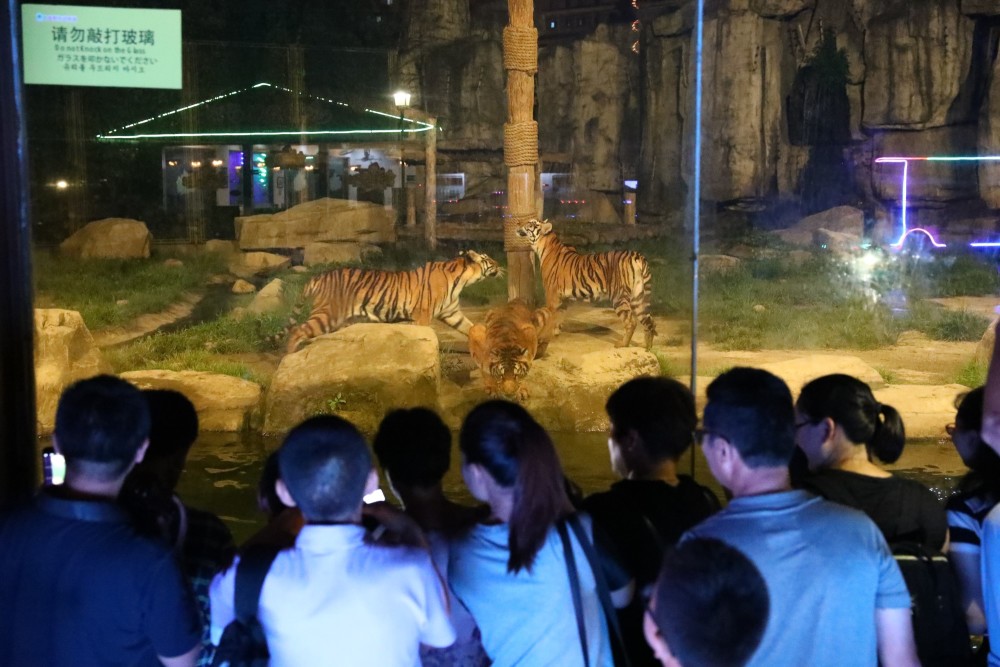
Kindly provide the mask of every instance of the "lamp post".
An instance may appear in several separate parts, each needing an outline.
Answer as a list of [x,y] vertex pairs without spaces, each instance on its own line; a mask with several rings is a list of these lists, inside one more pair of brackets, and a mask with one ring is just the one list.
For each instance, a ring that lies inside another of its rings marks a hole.
[[406,216],[405,227],[412,228],[416,226],[415,196],[413,190],[409,185],[406,178],[406,172],[404,138],[404,113],[406,109],[410,105],[411,97],[410,93],[398,89],[393,95],[394,103],[399,113],[400,164],[401,174],[401,180],[405,196]]
[[[424,237],[429,248],[433,250],[437,246],[436,226],[436,118],[416,110],[411,110],[411,115],[416,117],[421,121],[431,126],[425,133],[425,166]],[[400,131],[401,141],[404,134],[404,113],[409,107],[411,100],[411,94],[403,90],[398,90],[393,95],[394,102],[400,113]],[[407,187],[407,226],[412,227],[416,225],[415,216],[415,204],[411,207],[411,190]],[[402,177],[405,185],[405,169]],[[402,140],[401,142],[401,158],[402,156]]]

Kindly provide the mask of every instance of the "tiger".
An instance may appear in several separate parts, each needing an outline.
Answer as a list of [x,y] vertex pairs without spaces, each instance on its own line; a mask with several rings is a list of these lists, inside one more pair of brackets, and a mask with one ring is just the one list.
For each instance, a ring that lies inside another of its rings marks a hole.
[[430,262],[413,270],[396,272],[353,268],[340,268],[317,275],[310,279],[303,289],[302,300],[312,300],[310,316],[302,324],[288,327],[287,353],[294,352],[305,342],[319,335],[335,331],[350,319],[359,318],[386,323],[409,321],[428,326],[433,318],[438,318],[467,337],[473,324],[460,310],[459,295],[465,286],[488,278],[504,276],[503,268],[488,255],[468,250],[449,260]]
[[488,396],[495,397],[500,395],[522,401],[528,397],[527,388],[522,384],[534,359],[544,353],[555,325],[555,314],[548,306],[533,310],[522,300],[518,299],[504,305],[490,310],[482,323],[475,324],[469,332],[469,353],[480,368]]
[[617,315],[624,324],[624,335],[616,347],[627,347],[630,343],[637,324],[641,322],[645,331],[645,347],[650,350],[656,331],[654,322],[648,311],[650,303],[651,276],[647,260],[637,251],[621,250],[590,254],[581,254],[574,248],[559,241],[553,232],[551,222],[532,219],[516,231],[517,236],[528,240],[539,260],[547,306],[554,311],[560,309],[564,298],[590,301],[610,299]]

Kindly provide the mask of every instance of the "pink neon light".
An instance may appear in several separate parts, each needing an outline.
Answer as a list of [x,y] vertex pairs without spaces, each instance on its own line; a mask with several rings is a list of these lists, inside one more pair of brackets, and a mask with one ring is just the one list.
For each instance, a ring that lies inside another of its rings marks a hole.
[[907,221],[908,197],[907,199],[908,187],[908,168],[910,160],[930,160],[930,158],[922,157],[909,158],[907,157],[880,157],[875,160],[876,163],[897,164],[901,163],[903,167],[901,189],[901,226],[902,230],[901,235],[898,240],[890,245],[895,248],[900,248],[905,240],[911,233],[918,232],[925,234],[929,238],[934,248],[940,248],[947,247],[946,244],[940,243],[936,240],[932,233],[925,229],[921,228],[909,229]]

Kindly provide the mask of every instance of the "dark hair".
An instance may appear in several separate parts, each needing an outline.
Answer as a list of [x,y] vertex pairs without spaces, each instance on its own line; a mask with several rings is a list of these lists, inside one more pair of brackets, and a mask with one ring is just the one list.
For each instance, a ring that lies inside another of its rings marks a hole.
[[450,466],[451,433],[439,416],[431,410],[419,407],[391,411],[383,419],[373,440],[373,449],[381,465],[391,477],[393,483],[418,487],[426,487],[438,485]]
[[736,448],[745,463],[751,467],[787,466],[795,449],[794,428],[794,411],[791,394],[784,381],[763,369],[738,367],[725,372],[710,383],[706,390],[708,401],[704,411],[705,428],[725,438]]
[[605,406],[616,433],[622,434],[633,430],[639,437],[642,447],[653,461],[665,459],[677,460],[692,444],[692,435],[697,425],[697,417],[694,398],[688,388],[679,382],[670,378],[645,376],[629,380],[612,393]]
[[151,424],[149,438],[150,442],[145,459],[155,459],[186,455],[197,438],[199,431],[198,415],[193,404],[185,395],[178,391],[161,389],[150,389],[141,391],[149,406]]
[[766,583],[755,564],[740,551],[717,539],[698,538],[683,542],[666,556],[655,590],[655,609],[651,613],[672,654],[684,665],[711,665],[715,667],[741,667],[752,656],[759,644],[768,622],[770,602]]
[[816,379],[804,385],[796,405],[798,410],[813,423],[828,418],[843,429],[846,436],[852,443],[865,445],[869,453],[884,463],[893,463],[901,456],[905,443],[905,431],[901,416],[892,406],[879,404],[868,385],[854,377],[844,374],[831,374]]
[[76,382],[63,392],[56,413],[54,434],[60,451],[66,458],[69,467],[82,471],[85,475],[106,481],[117,479],[129,469],[138,451],[149,436],[150,418],[147,402],[138,389],[124,380],[108,375],[102,375]]
[[327,415],[307,419],[289,432],[278,452],[281,479],[309,523],[346,521],[360,507],[369,473],[372,468],[371,456],[363,436],[351,423],[337,416]]
[[513,489],[513,508],[509,523],[509,547],[508,572],[530,569],[552,526],[572,510],[564,487],[562,469],[552,441],[544,429],[518,404],[501,400],[492,400],[480,404],[466,416],[460,432],[460,448],[467,464],[478,464],[488,472],[500,486]]
[[288,507],[278,495],[275,486],[277,481],[280,477],[280,470],[278,457],[279,451],[275,450],[268,455],[262,468],[257,490],[258,503],[262,511],[273,517]]
[[971,470],[961,480],[958,487],[958,493],[962,496],[978,495],[984,492],[1000,495],[1000,458],[994,450],[983,442],[980,435],[984,402],[984,387],[978,387],[956,398],[956,427],[962,430],[976,432],[977,441],[970,460],[966,462]]

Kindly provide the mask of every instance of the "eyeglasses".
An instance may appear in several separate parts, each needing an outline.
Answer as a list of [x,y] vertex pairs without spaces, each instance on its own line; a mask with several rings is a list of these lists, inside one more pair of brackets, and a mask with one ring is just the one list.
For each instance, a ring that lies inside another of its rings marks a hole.
[[945,426],[945,430],[948,436],[950,437],[954,436],[955,432],[957,431],[957,427],[955,423],[950,423]]

